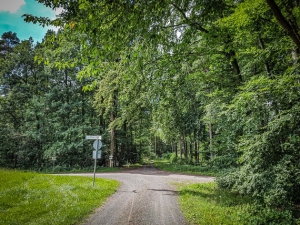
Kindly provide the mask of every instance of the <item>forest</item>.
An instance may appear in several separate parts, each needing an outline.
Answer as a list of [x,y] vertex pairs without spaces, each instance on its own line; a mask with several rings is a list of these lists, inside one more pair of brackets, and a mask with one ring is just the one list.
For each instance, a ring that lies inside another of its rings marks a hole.
[[40,44],[32,39],[20,41],[15,31],[3,33],[0,42],[0,167],[7,167],[40,170],[51,167],[54,160],[56,165],[66,168],[83,168],[92,166],[92,143],[85,139],[85,135],[102,135],[103,156],[98,165],[107,165],[109,156],[113,156],[114,167],[139,162],[146,158],[169,156],[176,162],[217,168],[225,173],[216,179],[218,186],[242,194],[251,196],[256,203],[278,209],[287,217],[293,217],[293,210],[300,205],[300,78],[299,70],[300,36],[300,0],[168,0],[152,1],[130,0],[81,0],[77,1],[55,0],[37,0],[42,4],[54,9],[61,7],[64,11],[54,20],[27,14],[23,16],[25,21],[45,25],[59,26],[59,32],[49,30]]

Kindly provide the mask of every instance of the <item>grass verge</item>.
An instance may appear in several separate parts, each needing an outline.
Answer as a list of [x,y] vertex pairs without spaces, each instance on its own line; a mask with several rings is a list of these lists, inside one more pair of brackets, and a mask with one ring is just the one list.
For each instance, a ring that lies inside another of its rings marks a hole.
[[220,189],[216,188],[216,184],[214,182],[210,183],[193,184],[186,186],[180,188],[180,204],[184,215],[190,224],[209,225],[222,224],[235,225],[248,224],[248,220],[250,216],[249,211],[249,198],[238,195],[233,194]]
[[[78,168],[71,168],[59,166],[55,166],[54,168],[45,168],[42,170],[37,172],[50,174],[57,173],[93,173],[94,171],[94,167]],[[117,167],[109,168],[111,167],[97,167],[96,170],[96,172],[115,172],[119,171],[119,168]]]
[[[91,167],[82,168],[74,167],[75,168],[60,166],[58,165],[54,167],[55,168],[51,167],[45,168],[41,170],[37,171],[37,172],[50,174],[69,173],[92,173],[94,172],[94,168],[93,166]],[[117,172],[126,169],[131,168],[136,168],[141,166],[141,164],[135,163],[137,164],[132,164],[128,163],[120,167],[109,167],[97,166],[96,171],[97,173],[106,172]]]
[[212,183],[202,183],[185,186],[180,185],[179,194],[180,203],[183,213],[189,224],[208,225],[222,224],[222,225],[265,224],[273,224],[288,225],[292,224],[299,225],[300,221],[298,214],[293,216],[291,211],[271,208],[265,206],[259,205],[254,202],[252,202],[250,197],[244,196],[227,191],[229,190],[218,189],[213,181]]
[[94,187],[92,185],[92,178],[84,177],[62,176],[57,176],[27,172],[0,169],[0,224],[12,225],[16,224],[29,225],[42,225],[50,224],[61,225],[76,224],[102,204],[108,196],[115,192],[119,184],[117,181],[97,178]]
[[181,164],[171,163],[167,160],[155,160],[154,163],[155,167],[161,170],[173,172],[179,172],[188,174],[199,175],[210,176],[214,176],[218,175],[220,171],[215,168],[206,167],[202,167],[198,165],[193,165]]

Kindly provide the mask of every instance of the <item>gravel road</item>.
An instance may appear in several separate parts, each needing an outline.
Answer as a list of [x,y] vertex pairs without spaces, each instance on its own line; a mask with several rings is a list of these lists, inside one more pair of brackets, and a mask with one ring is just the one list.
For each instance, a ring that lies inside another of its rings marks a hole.
[[[141,168],[115,173],[97,173],[95,177],[114,179],[122,183],[117,192],[110,197],[108,199],[104,205],[96,210],[82,225],[178,225],[183,225],[187,224],[181,212],[178,202],[178,194],[174,183],[182,182],[189,183],[210,182],[215,179],[212,177],[208,177],[189,175],[183,175],[161,171],[151,166],[145,166]],[[78,175],[93,176],[93,174],[76,174]]]

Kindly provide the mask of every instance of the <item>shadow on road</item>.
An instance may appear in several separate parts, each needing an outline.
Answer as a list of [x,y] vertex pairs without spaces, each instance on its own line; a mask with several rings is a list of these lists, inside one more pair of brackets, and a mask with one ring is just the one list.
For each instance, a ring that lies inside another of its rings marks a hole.
[[163,192],[170,192],[162,195],[167,195],[178,196],[179,194],[179,192],[178,191],[163,189],[146,189],[150,191]]
[[144,165],[144,166],[132,169],[126,169],[119,172],[124,173],[137,174],[148,175],[160,175],[164,176],[173,174],[175,174],[171,172],[167,172],[165,171],[159,170],[151,164],[152,165]]
[[179,175],[184,175],[194,177],[201,177],[214,178],[210,176],[200,175],[193,175],[189,174],[172,172],[164,171],[158,169],[152,164],[148,165],[143,165],[142,167],[138,167],[133,169],[125,169],[118,172],[123,173],[136,174],[145,175],[149,175],[162,176]]

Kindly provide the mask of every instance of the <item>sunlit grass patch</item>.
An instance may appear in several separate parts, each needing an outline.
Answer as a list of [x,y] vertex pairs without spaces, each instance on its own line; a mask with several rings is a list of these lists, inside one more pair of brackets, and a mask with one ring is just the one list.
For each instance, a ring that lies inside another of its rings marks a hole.
[[240,225],[243,224],[247,224],[247,218],[249,218],[249,199],[243,196],[233,194],[223,190],[217,189],[215,183],[210,183],[193,184],[186,186],[180,188],[180,204],[184,214],[189,223],[194,224],[201,224],[210,225],[221,224],[226,225],[224,224],[232,225],[236,224]]
[[96,179],[95,186],[92,186],[92,178],[85,177],[63,176],[57,176],[17,171],[6,170],[0,169],[0,224],[10,225],[15,224],[25,224],[32,225],[53,224],[60,225],[73,224],[79,221],[86,216],[103,203],[108,196],[115,192],[118,186],[118,181],[103,179]]

